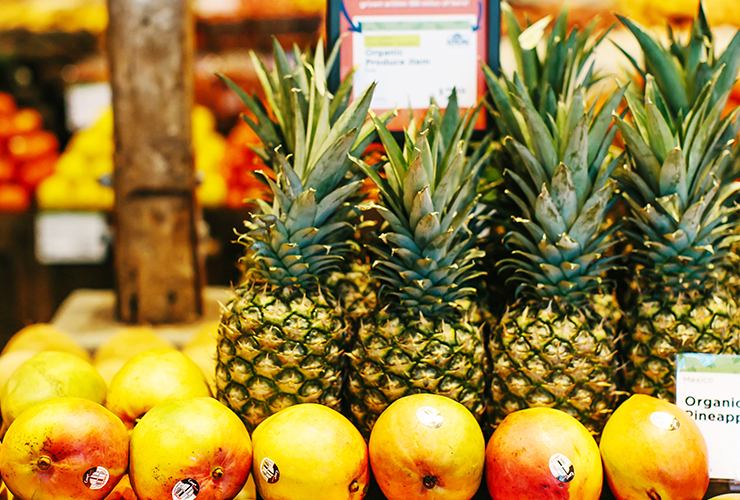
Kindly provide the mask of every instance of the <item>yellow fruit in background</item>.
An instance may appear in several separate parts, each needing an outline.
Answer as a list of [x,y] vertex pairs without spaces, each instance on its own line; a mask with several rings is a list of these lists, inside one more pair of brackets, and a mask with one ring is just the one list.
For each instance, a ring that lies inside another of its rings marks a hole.
[[84,398],[102,404],[106,397],[106,382],[90,363],[73,354],[59,351],[44,351],[36,354],[18,367],[8,379],[0,397],[0,408],[5,428],[13,422],[23,411],[37,403],[58,397],[75,397]]
[[158,335],[151,327],[141,326],[123,327],[100,345],[95,351],[93,357],[94,362],[97,363],[113,358],[118,358],[127,360],[140,353],[150,349],[167,348],[174,348],[172,343]]
[[218,401],[210,397],[166,401],[155,406],[144,415],[131,433],[129,475],[133,489],[140,500],[158,500],[168,498],[194,498],[213,499],[229,499],[235,497],[244,486],[250,472],[252,457],[252,446],[249,434],[244,424],[234,412]]
[[109,386],[115,374],[123,367],[127,360],[128,359],[121,358],[110,358],[102,361],[93,363],[93,365]]
[[200,346],[204,346],[207,348],[215,347],[216,343],[217,333],[220,322],[217,320],[206,323],[187,340],[183,346],[183,349],[187,349]]
[[338,412],[320,404],[304,403],[283,409],[269,417],[256,427],[252,435],[252,443],[254,448],[253,471],[258,492],[266,500],[328,500],[361,499],[366,494],[369,480],[369,466],[367,446],[362,436],[349,420]]
[[195,362],[203,370],[212,393],[215,397],[217,390],[215,373],[216,367],[216,334],[219,323],[218,320],[205,325],[188,340],[182,347],[182,352]]
[[154,406],[166,400],[199,397],[211,397],[211,392],[204,374],[200,367],[180,351],[173,349],[151,349],[132,356],[114,376],[110,383],[105,406],[120,418],[129,430]]
[[228,186],[223,176],[215,172],[211,172],[206,176],[204,180],[196,189],[197,200],[204,206],[209,207],[222,205],[224,202],[228,193]]
[[198,105],[193,107],[191,118],[192,122],[192,133],[193,137],[202,137],[213,131],[215,129],[216,125],[215,117],[211,111],[204,106]]
[[740,500],[740,493],[726,493],[728,494],[723,494],[709,498],[708,500]]
[[101,155],[91,159],[89,167],[91,176],[97,179],[103,175],[108,174],[112,174],[114,170],[114,166],[113,159],[112,155]]
[[430,394],[417,394],[401,398],[392,403],[380,416],[373,427],[369,442],[369,456],[373,473],[384,495],[390,500],[438,499],[443,500],[468,500],[475,495],[483,478],[485,455],[485,440],[479,424],[471,412],[461,404],[447,397]]
[[256,485],[255,486],[254,474],[250,474],[246,484],[236,497],[235,496],[234,500],[257,500]]
[[37,323],[23,328],[11,337],[3,349],[2,354],[16,350],[31,350],[40,351],[51,350],[68,352],[74,354],[87,361],[91,360],[90,355],[87,350],[80,346],[74,338],[65,332],[49,324],[41,323]]
[[611,416],[604,428],[599,446],[609,486],[618,500],[637,498],[659,498],[664,500],[685,499],[702,499],[709,485],[709,470],[707,445],[695,421],[684,411],[673,404],[647,395],[635,394],[620,405]]
[[12,374],[18,367],[37,353],[37,351],[31,350],[16,350],[0,355],[0,395],[7,381]]
[[15,420],[6,433],[0,451],[0,472],[10,491],[21,499],[46,500],[101,500],[110,493],[124,474],[128,465],[129,447],[128,433],[121,421],[101,405],[83,398],[63,397],[43,402],[27,410]]
[[39,208],[44,209],[60,209],[69,208],[73,201],[70,197],[70,193],[73,189],[73,185],[72,181],[57,173],[55,173],[41,182],[37,189],[36,195]]
[[55,166],[56,174],[69,179],[78,179],[86,177],[88,174],[90,163],[87,157],[82,154],[73,151],[69,151],[60,156],[60,157]]

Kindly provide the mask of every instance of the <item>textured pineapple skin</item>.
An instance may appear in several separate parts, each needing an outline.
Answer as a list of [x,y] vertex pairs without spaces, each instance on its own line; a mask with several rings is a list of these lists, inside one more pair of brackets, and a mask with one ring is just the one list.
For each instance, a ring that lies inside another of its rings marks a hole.
[[446,318],[428,320],[421,316],[389,314],[387,309],[382,309],[362,321],[353,347],[349,353],[348,380],[346,394],[351,418],[363,434],[368,437],[380,413],[397,399],[414,393],[432,393],[447,396],[463,404],[480,420],[484,418],[485,410],[484,404],[486,360],[484,332],[486,324],[477,305],[468,303]]
[[320,403],[341,412],[341,387],[343,376],[343,355],[349,330],[338,307],[323,295],[282,294],[273,289],[246,285],[236,289],[224,307],[218,333],[217,366],[216,370],[217,398],[241,417],[250,432],[262,421],[279,410],[300,403]]
[[629,327],[630,334],[625,347],[627,362],[625,388],[631,392],[650,395],[675,403],[675,362],[677,354],[687,352],[718,354],[740,354],[740,319],[737,314],[737,305],[727,288],[718,287],[708,290],[693,290],[677,294],[668,289],[638,296]]
[[577,418],[594,434],[599,434],[616,405],[619,393],[616,375],[617,364],[615,334],[621,314],[615,298],[610,295],[594,295],[590,304],[577,308],[545,300],[516,302],[503,314],[489,341],[492,369],[490,392],[489,422],[494,429],[509,413],[531,407],[547,407],[562,410]]

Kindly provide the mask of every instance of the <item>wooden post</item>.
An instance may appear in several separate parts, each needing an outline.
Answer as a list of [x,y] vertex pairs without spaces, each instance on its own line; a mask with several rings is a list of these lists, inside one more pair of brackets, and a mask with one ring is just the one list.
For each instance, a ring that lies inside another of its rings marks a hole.
[[193,101],[193,29],[187,0],[108,0],[109,17],[108,40],[114,113],[115,161],[114,185],[116,196],[115,216],[115,260],[117,283],[117,307],[121,321],[136,323],[175,323],[196,320],[202,313],[203,263],[198,254],[197,222],[199,217],[194,194],[195,180],[192,146],[191,113]]

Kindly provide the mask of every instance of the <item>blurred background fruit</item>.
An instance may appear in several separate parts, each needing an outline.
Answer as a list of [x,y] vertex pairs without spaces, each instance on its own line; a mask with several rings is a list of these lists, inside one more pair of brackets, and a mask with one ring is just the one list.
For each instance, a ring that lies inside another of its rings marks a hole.
[[106,340],[95,351],[93,357],[93,364],[109,385],[114,375],[123,367],[126,362],[134,356],[149,349],[162,348],[174,348],[173,344],[155,333],[152,328],[145,326],[128,326],[121,329]]
[[16,350],[29,350],[37,352],[46,351],[59,351],[68,352],[77,356],[86,361],[91,361],[90,354],[77,341],[74,337],[69,334],[50,324],[44,323],[37,323],[25,327],[14,334],[5,345],[2,351],[3,355]]
[[2,411],[3,429],[7,429],[23,411],[38,403],[60,397],[70,397],[85,398],[102,405],[106,398],[107,385],[105,381],[90,363],[73,354],[59,351],[44,351],[36,354],[20,365],[7,380],[0,399],[0,410]]
[[228,191],[225,203],[228,208],[239,208],[248,205],[255,205],[254,200],[260,199],[267,200],[271,199],[272,194],[267,185],[256,176],[255,172],[261,170],[265,171],[269,170],[260,157],[251,148],[258,147],[261,143],[252,129],[240,119],[236,126],[232,129],[227,138],[226,151],[223,162],[223,174],[228,186]]
[[150,349],[131,357],[112,378],[106,399],[105,406],[120,418],[130,431],[136,424],[149,410],[160,402],[175,399],[211,396],[211,392],[201,368],[181,352],[171,348]]
[[[114,145],[113,140],[113,117],[110,108],[91,126],[74,134],[56,163],[52,174],[39,185],[37,193],[38,205],[43,209],[109,210],[113,208],[115,194],[112,187]],[[215,130],[215,118],[209,110],[202,106],[195,106],[192,115],[194,159],[199,184],[195,194],[204,207],[222,207],[227,197],[227,184],[221,173],[221,166],[226,147],[224,138]]]
[[5,93],[0,93],[0,211],[22,211],[30,208],[31,194],[38,185],[53,172],[53,168],[58,156],[59,142],[54,134],[43,129],[43,121],[41,115],[34,109],[18,109],[13,97]]

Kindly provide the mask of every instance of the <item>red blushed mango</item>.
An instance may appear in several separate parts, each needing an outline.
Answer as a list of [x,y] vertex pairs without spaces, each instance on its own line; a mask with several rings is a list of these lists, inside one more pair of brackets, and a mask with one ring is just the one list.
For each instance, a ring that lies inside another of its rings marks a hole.
[[574,418],[562,411],[546,408],[532,408],[515,412],[507,416],[498,427],[489,441],[486,450],[486,479],[489,492],[494,500],[599,500],[603,482],[602,466],[597,444],[586,428]]
[[706,492],[709,484],[708,453],[705,441],[697,425],[688,414],[673,404],[647,395],[633,395],[614,412],[605,426],[600,443],[600,448],[605,472],[612,491],[618,500],[644,499],[665,500],[701,500]]
[[22,499],[47,500],[101,500],[111,492],[125,473],[128,463],[129,440],[127,431],[121,420],[99,404],[83,398],[60,397],[37,404],[22,413],[10,426],[0,448],[0,469],[3,480],[12,494]]

